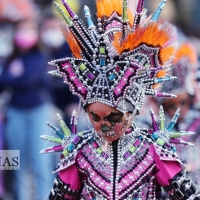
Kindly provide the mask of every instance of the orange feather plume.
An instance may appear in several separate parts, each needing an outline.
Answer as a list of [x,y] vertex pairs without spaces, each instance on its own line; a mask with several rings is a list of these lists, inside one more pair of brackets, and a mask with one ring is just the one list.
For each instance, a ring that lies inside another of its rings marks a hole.
[[156,75],[157,78],[165,77],[167,73],[166,70],[160,70]]
[[174,63],[175,65],[178,61],[179,62],[180,59],[184,57],[187,57],[192,64],[196,64],[198,59],[197,57],[197,53],[191,44],[187,43],[184,43],[184,45],[183,43],[177,51],[176,54],[174,61]]
[[61,23],[61,28],[63,35],[65,38],[75,58],[82,58],[81,52],[82,52],[77,42],[69,29],[64,23]]
[[161,86],[161,84],[156,84],[151,87],[154,89],[154,90],[160,88]]
[[[101,18],[105,16],[108,17],[110,17],[114,11],[120,16],[122,16],[123,10],[123,0],[96,0],[97,14],[97,18]],[[130,23],[133,24],[134,17],[130,9],[128,7],[128,18]]]
[[121,0],[98,0],[96,1],[97,11],[97,17],[99,18],[103,18],[101,17],[105,16],[109,17],[113,12],[114,11],[115,11],[120,15],[122,15],[122,5],[123,1]]
[[168,26],[168,29],[163,28],[162,30],[160,27],[162,24],[161,22],[151,22],[148,26],[144,27],[138,27],[135,32],[131,33],[128,34],[126,40],[124,41],[121,40],[121,33],[119,32],[115,34],[115,38],[113,44],[113,45],[116,49],[118,51],[119,55],[124,51],[128,51],[132,50],[137,47],[141,44],[146,44],[153,47],[158,47],[160,48],[159,57],[159,61],[161,65],[170,60],[170,59],[175,53],[175,46],[170,45],[171,36],[169,32],[170,32],[171,27],[168,23],[166,26]]

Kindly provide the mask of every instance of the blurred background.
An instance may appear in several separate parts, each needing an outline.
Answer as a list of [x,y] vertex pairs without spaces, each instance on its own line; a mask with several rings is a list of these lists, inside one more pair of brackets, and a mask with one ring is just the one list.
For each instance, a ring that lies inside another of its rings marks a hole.
[[[68,46],[64,39],[60,30],[60,16],[56,13],[52,0],[1,0],[0,3],[0,149],[17,149],[21,151],[21,170],[17,171],[0,171],[0,200],[42,200],[46,199],[51,187],[52,183],[54,177],[51,172],[57,164],[58,160],[54,155],[47,156],[38,154],[39,150],[49,146],[38,137],[41,135],[50,134],[51,130],[43,127],[42,122],[46,127],[46,121],[56,124],[56,112],[60,113],[63,117],[66,123],[70,126],[70,116],[73,109],[78,107],[78,101],[77,97],[72,96],[67,87],[61,79],[46,74],[52,68],[47,63],[48,61],[64,57],[69,57],[71,54]],[[198,58],[200,54],[200,17],[199,13],[200,5],[200,0],[168,0],[160,17],[175,25],[178,29],[180,42],[189,41],[194,48]],[[86,5],[89,6],[93,17],[96,11],[95,0],[68,0],[68,2],[73,9],[80,17],[86,23],[82,6]],[[196,93],[192,95],[191,108],[196,109],[199,113],[200,103],[199,89],[195,88]],[[145,7],[149,9],[149,13],[154,12],[161,0],[146,0]],[[200,82],[200,71],[197,64],[195,71],[196,81]],[[87,125],[84,122],[79,124],[81,129]],[[150,99],[153,107],[157,104],[154,100]],[[61,1],[57,0],[58,4]]]

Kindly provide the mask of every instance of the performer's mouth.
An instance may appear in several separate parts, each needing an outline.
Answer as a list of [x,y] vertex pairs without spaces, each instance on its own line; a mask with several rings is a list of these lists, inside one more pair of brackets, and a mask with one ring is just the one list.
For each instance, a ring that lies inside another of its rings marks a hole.
[[98,135],[102,137],[103,136],[114,138],[118,136],[117,135],[114,131],[110,131],[108,132],[99,132]]

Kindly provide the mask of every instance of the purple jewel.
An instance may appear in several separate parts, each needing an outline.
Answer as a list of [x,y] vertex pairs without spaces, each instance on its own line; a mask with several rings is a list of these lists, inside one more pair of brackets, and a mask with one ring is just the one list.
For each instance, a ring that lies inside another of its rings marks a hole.
[[118,72],[120,71],[120,66],[116,66],[115,71]]
[[104,152],[102,152],[101,155],[103,157],[106,159],[108,159],[108,155]]
[[165,144],[167,148],[171,148],[171,145],[167,143],[165,143]]
[[107,156],[105,152],[103,152],[102,151],[101,156],[107,158]]
[[98,148],[98,144],[95,142],[93,142],[93,146],[96,148]]
[[133,145],[136,147],[139,146],[140,142],[140,140],[136,140]]
[[74,144],[78,143],[78,142],[80,138],[79,137],[75,137],[73,141]]
[[88,74],[87,72],[87,77],[91,80],[92,80],[96,77],[90,72]]
[[130,152],[128,151],[127,151],[124,156],[126,158],[128,158],[130,156]]

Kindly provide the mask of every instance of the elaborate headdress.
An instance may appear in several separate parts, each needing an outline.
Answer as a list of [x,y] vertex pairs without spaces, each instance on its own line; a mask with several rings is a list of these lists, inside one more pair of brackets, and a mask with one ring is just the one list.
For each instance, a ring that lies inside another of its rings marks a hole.
[[72,57],[52,61],[48,64],[57,66],[57,70],[50,73],[64,77],[64,82],[68,84],[72,93],[79,96],[82,107],[95,102],[100,102],[116,108],[123,112],[131,111],[135,114],[139,113],[143,105],[144,95],[150,95],[160,97],[174,97],[174,95],[165,93],[160,93],[155,90],[156,86],[161,83],[172,79],[172,76],[166,76],[170,66],[171,61],[174,57],[176,42],[176,31],[169,23],[158,20],[159,17],[166,0],[162,0],[155,13],[147,17],[147,10],[143,8],[144,0],[96,0],[97,8],[97,28],[94,24],[91,18],[90,12],[87,6],[83,7],[88,24],[88,28],[84,24],[71,9],[65,0],[61,0],[69,14],[70,19],[56,2],[55,5],[59,13],[63,16],[64,20],[61,26],[64,35],[72,51]]
[[193,72],[195,68],[197,65],[197,53],[194,48],[190,43],[186,42],[179,47],[176,53],[175,58],[172,64],[173,65],[172,70],[172,75],[177,77],[178,78],[173,81],[169,82],[168,84],[164,83],[162,88],[161,91],[172,93],[176,95],[180,94],[181,93],[187,93],[192,94],[194,93],[193,88],[193,83],[195,78]]

